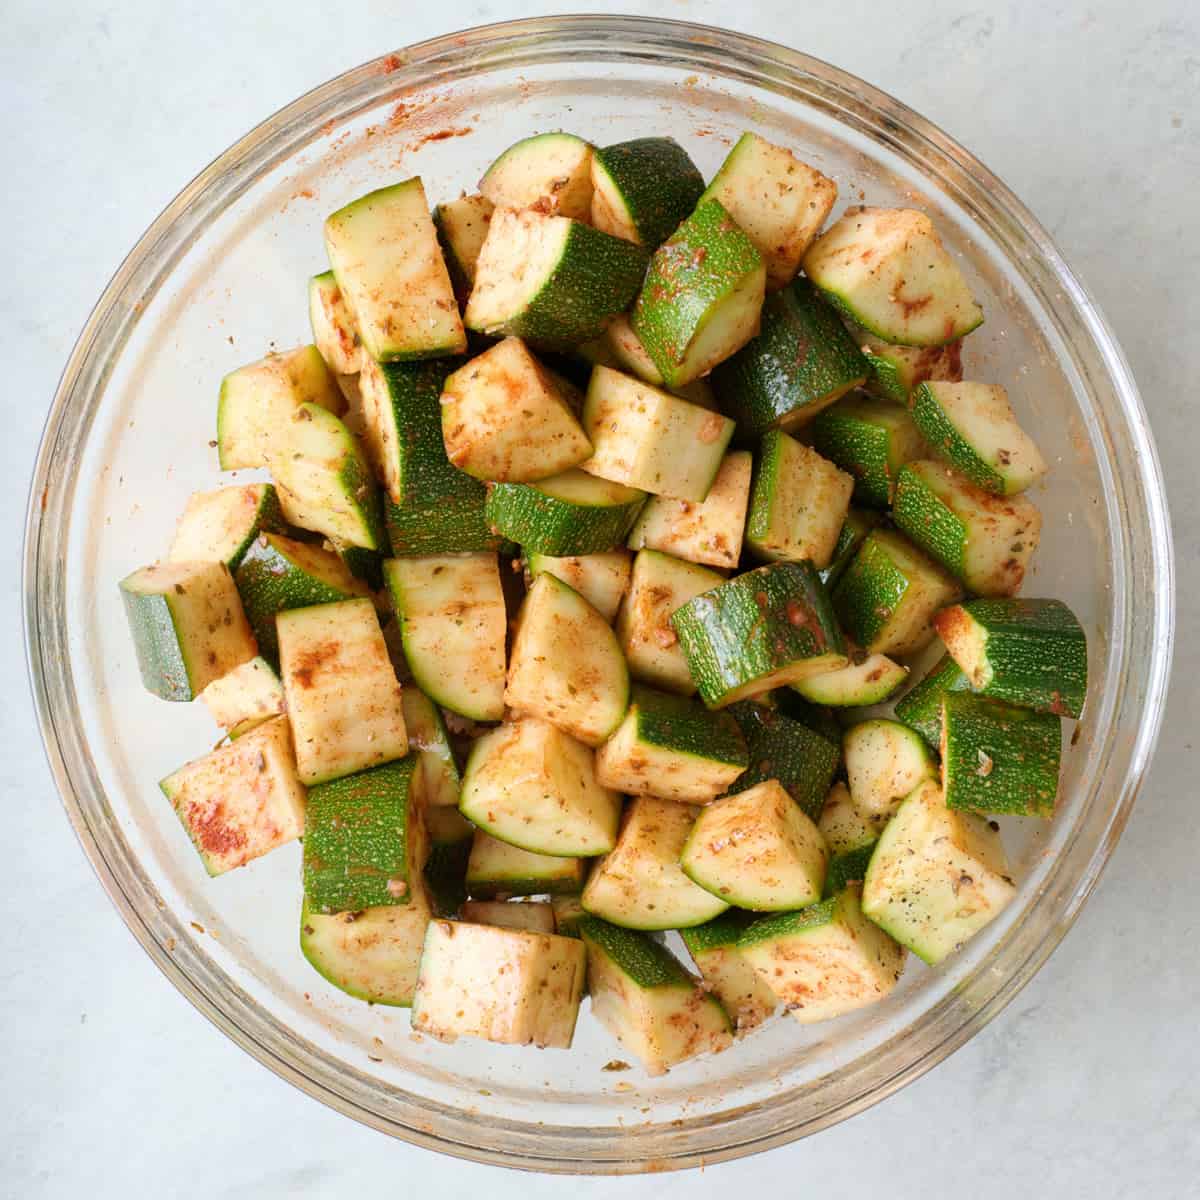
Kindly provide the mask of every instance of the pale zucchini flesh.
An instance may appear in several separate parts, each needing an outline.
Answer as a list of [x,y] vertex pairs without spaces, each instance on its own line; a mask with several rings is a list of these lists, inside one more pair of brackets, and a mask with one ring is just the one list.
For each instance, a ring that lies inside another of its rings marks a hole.
[[309,284],[309,314],[315,345],[331,371],[338,377],[355,376],[361,369],[363,353],[356,323],[342,295],[332,271],[328,271],[311,278]]
[[883,703],[901,687],[908,675],[908,668],[881,654],[872,654],[837,670],[809,677],[792,684],[795,691],[812,703],[833,708],[862,707]]
[[237,727],[244,733],[254,726],[283,713],[285,705],[283,688],[277,673],[263,657],[255,657],[210,683],[200,695],[216,723],[229,731]]
[[167,559],[173,562],[224,562],[233,572],[260,532],[280,532],[285,525],[273,485],[260,483],[193,493],[177,525]]
[[471,897],[487,899],[498,897],[550,894],[578,894],[583,885],[585,860],[574,857],[542,855],[516,847],[492,837],[482,830],[474,830],[466,872],[466,885]]
[[632,573],[633,557],[627,550],[615,550],[601,553],[575,556],[552,556],[531,551],[524,556],[530,579],[541,573],[552,574],[580,594],[610,623],[614,620],[621,602],[629,588]]
[[851,796],[860,809],[874,817],[886,819],[906,796],[923,782],[937,778],[937,766],[926,744],[917,732],[898,722],[886,719],[874,719],[853,726],[844,733],[843,752]]
[[534,209],[538,211],[584,221],[589,220],[592,195],[591,169],[592,147],[583,139],[561,131],[534,135],[516,143],[501,154],[486,171],[480,182],[480,193],[495,206],[513,209]]
[[555,909],[547,902],[477,900],[468,900],[462,905],[461,918],[466,922],[548,934],[556,934]]

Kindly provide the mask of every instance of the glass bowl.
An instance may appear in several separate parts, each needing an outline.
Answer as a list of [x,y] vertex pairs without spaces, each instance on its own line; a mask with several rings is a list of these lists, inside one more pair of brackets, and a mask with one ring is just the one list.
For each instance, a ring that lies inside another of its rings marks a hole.
[[[115,275],[82,333],[53,403],[32,482],[25,552],[24,593],[30,672],[48,755],[69,815],[100,879],[132,931],[170,980],[225,1033],[278,1074],[340,1111],[413,1143],[481,1161],[550,1171],[633,1172],[720,1161],[782,1144],[856,1113],[926,1071],[984,1026],[1034,974],[1080,911],[1127,819],[1159,728],[1171,651],[1173,610],[1171,543],[1160,469],[1130,372],[1102,316],[1030,213],[974,158],[918,115],[857,79],[792,50],[729,32],[669,21],[593,16],[517,21],[430,41],[360,67],[302,97],[255,129],[199,175],[153,224]],[[496,152],[521,136],[564,126],[600,142],[672,133],[710,174],[744,127],[790,146],[838,182],[842,202],[918,205],[932,213],[984,306],[988,321],[967,343],[968,374],[1005,384],[1054,468],[1038,499],[1048,522],[1027,593],[1063,597],[1090,632],[1091,693],[1086,716],[1069,741],[1059,815],[1044,827],[1015,823],[1004,834],[1022,885],[1005,915],[938,970],[911,964],[894,996],[874,1008],[807,1030],[782,1017],[722,1055],[683,1065],[659,1080],[620,1066],[621,1049],[584,1014],[572,1053],[417,1039],[403,1010],[365,1006],[331,989],[297,950],[299,847],[294,844],[243,870],[209,881],[155,781],[205,749],[216,736],[202,706],[163,705],[141,689],[115,581],[163,553],[188,493],[219,482],[211,439],[218,379],[266,350],[308,341],[305,279],[323,268],[322,216],[368,188],[421,172],[433,203],[470,187]]]

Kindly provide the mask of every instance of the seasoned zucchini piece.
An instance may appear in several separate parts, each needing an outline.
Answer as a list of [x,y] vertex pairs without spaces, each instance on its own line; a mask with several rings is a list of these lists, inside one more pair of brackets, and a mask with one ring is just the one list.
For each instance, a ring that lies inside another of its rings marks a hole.
[[222,562],[233,572],[259,534],[265,532],[281,532],[286,528],[274,486],[260,483],[192,494],[179,521],[167,558],[168,562]]
[[495,206],[485,195],[473,194],[437,206],[433,212],[433,220],[456,297],[464,305],[474,284],[476,266]]
[[950,655],[946,653],[928,672],[895,706],[894,714],[897,719],[917,732],[932,750],[939,751],[940,747],[943,698],[947,693],[972,690],[970,680]]
[[882,520],[882,516],[874,511],[850,508],[837,538],[829,565],[819,572],[822,581],[831,592],[843,573],[855,556],[867,536]]
[[556,557],[533,551],[523,547],[529,580],[542,573],[551,574],[578,592],[610,623],[614,620],[622,599],[629,589],[633,560],[629,552],[624,549],[585,555]]
[[543,855],[524,850],[491,837],[481,830],[476,830],[471,847],[466,876],[466,883],[470,895],[476,898],[567,893],[577,895],[583,886],[585,863],[581,858]]
[[549,902],[475,900],[467,900],[462,907],[462,920],[471,923],[549,934],[556,934],[555,911]]
[[362,346],[356,323],[342,295],[333,272],[327,271],[310,278],[308,291],[310,323],[316,347],[331,372],[340,377],[355,375],[361,370]]
[[876,844],[871,843],[855,850],[831,856],[823,890],[823,900],[835,896],[851,885],[861,888]]
[[410,749],[418,764],[421,774],[423,802],[426,809],[456,806],[459,800],[460,778],[441,711],[415,684],[407,684],[402,689],[401,703]]
[[687,153],[673,138],[648,136],[593,151],[591,166],[592,187],[590,221],[596,228],[655,250],[693,210],[704,191],[703,177]]
[[169,562],[142,568],[123,579],[119,585],[144,687],[162,699],[173,701],[191,701],[214,682],[257,655],[256,643],[228,568],[221,562],[183,563]]
[[846,785],[838,781],[830,791],[817,823],[829,849],[830,859],[825,881],[823,899],[835,895],[851,883],[862,883],[880,832],[887,819],[867,813],[855,803]]
[[923,781],[937,778],[937,766],[925,743],[915,731],[895,721],[875,718],[853,726],[844,734],[843,751],[850,791],[856,807],[872,817],[885,818],[891,815],[900,802]]
[[[622,371],[656,387],[664,387],[662,376],[632,328],[628,315],[623,313],[613,318],[601,339],[580,348],[580,353],[589,359],[593,366],[600,365]],[[719,408],[708,378],[702,377],[680,387],[664,389],[698,406],[711,410]]]
[[732,1043],[732,1025],[720,1001],[686,970],[668,950],[650,937],[590,916],[581,919],[579,929],[587,951],[588,981],[593,1015],[652,1076],[662,1075],[673,1066],[704,1053],[723,1051]]
[[776,998],[759,974],[746,960],[738,948],[738,939],[753,919],[748,913],[731,909],[703,925],[683,930],[680,934],[706,985],[717,998],[733,1022],[738,1034],[743,1035],[761,1024],[773,1014],[778,1005]]
[[944,247],[928,216],[915,210],[860,207],[849,207],[840,219],[812,244],[802,259],[805,273],[846,317],[877,336],[895,344],[913,346],[941,346],[961,338],[982,323],[983,315],[956,263]]
[[278,716],[242,737],[182,767],[159,783],[192,841],[210,877],[245,864],[305,833],[305,790],[297,776],[288,719]]
[[871,654],[840,669],[798,681],[792,686],[802,696],[813,703],[834,708],[870,706],[884,702],[903,684],[908,674],[908,668],[881,654]]
[[300,780],[309,786],[338,778],[403,757],[409,751],[401,704],[401,690],[391,664],[372,601],[362,598],[284,611],[277,618],[283,686],[295,739]]
[[206,686],[201,696],[216,723],[227,730],[237,730],[239,736],[267,720],[284,712],[285,701],[282,685],[276,673],[268,662],[261,657],[254,657]]
[[589,143],[578,137],[564,132],[549,132],[522,139],[506,150],[488,168],[480,182],[480,192],[496,206],[513,209],[530,209],[583,221],[589,220],[592,196],[591,163],[593,150]]
[[962,377],[962,341],[958,340],[936,347],[911,347],[892,344],[856,327],[850,329],[870,366],[866,389],[874,395],[901,405],[907,404],[912,390],[925,381],[960,381]]
[[336,554],[353,577],[363,583],[370,591],[378,591],[383,587],[382,566],[385,556],[378,550],[370,550],[336,539],[326,539],[322,540],[325,548]]

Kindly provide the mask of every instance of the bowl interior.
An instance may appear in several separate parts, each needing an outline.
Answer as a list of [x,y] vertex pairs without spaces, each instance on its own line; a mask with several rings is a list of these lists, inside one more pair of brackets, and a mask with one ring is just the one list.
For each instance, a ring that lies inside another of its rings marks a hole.
[[[30,546],[31,653],[53,761],[84,843],[136,933],[184,990],[248,1049],[321,1098],[393,1133],[469,1156],[553,1169],[630,1170],[732,1156],[820,1127],[885,1093],[959,1044],[1030,975],[1061,934],[1115,839],[1152,740],[1169,636],[1169,555],[1152,457],[1120,359],[1082,295],[1021,209],[945,139],[894,103],[817,62],[746,39],[657,22],[534,22],[430,44],[352,72],[275,117],[201,177],[153,229],[109,290],[63,383],[35,487]],[[1003,833],[1022,886],[1009,912],[937,971],[912,962],[894,996],[874,1009],[808,1030],[782,1017],[724,1054],[648,1079],[585,1014],[572,1052],[537,1052],[465,1041],[448,1047],[411,1034],[407,1012],[355,1003],[314,974],[297,949],[301,854],[296,844],[216,881],[208,879],[155,781],[217,740],[203,706],[163,705],[141,689],[115,581],[164,553],[188,493],[223,483],[210,442],[220,376],[263,353],[308,341],[305,280],[324,268],[322,217],[367,189],[420,173],[432,204],[471,189],[493,156],[521,135],[566,127],[600,143],[665,132],[680,140],[708,176],[745,127],[787,145],[839,183],[840,201],[917,206],[930,211],[984,306],[988,320],[965,344],[966,375],[1004,384],[1054,469],[1034,498],[1046,515],[1042,545],[1025,592],[1068,600],[1090,633],[1090,709],[1066,750],[1061,809],[1052,824],[1009,823]]]

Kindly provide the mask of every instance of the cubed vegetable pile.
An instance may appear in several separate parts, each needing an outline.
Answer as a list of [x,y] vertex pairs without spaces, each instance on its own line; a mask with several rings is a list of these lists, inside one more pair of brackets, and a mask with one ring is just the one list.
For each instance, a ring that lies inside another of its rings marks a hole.
[[[785,148],[746,132],[709,184],[677,141],[652,136],[601,148],[568,133],[545,133],[510,146],[484,174],[478,192],[431,207],[419,177],[383,187],[331,214],[323,227],[330,268],[309,283],[313,343],[234,370],[220,384],[216,445],[221,469],[269,474],[191,496],[166,557],[120,582],[145,687],[167,701],[203,700],[228,737],[160,783],[209,874],[217,876],[302,837],[301,951],[333,987],[373,1003],[412,1007],[412,1028],[439,1037],[569,1048],[581,1000],[650,1074],[730,1043],[783,1009],[803,1023],[835,1018],[888,997],[912,953],[935,965],[995,919],[1016,893],[995,815],[1051,818],[1058,796],[1063,718],[1079,719],[1087,693],[1087,644],[1078,620],[1060,600],[1018,598],[1043,522],[1028,493],[1048,468],[1000,385],[963,378],[963,339],[984,320],[967,279],[924,212],[854,205],[826,227],[838,186]],[[885,717],[880,713],[936,638],[945,654]],[[659,933],[678,930],[694,965],[685,965]]]

